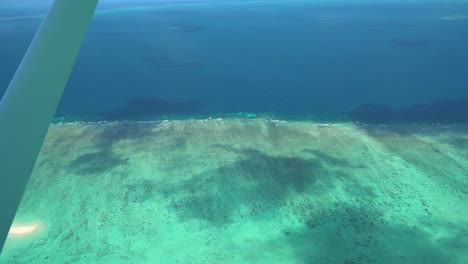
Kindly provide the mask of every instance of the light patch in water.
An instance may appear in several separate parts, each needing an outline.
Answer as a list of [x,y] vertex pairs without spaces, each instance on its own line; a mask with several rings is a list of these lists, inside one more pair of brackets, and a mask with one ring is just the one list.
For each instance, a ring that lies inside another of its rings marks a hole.
[[25,225],[16,224],[13,224],[9,231],[9,232],[8,236],[13,237],[20,237],[25,236],[31,234],[37,230],[41,226],[37,223],[33,224]]
[[468,20],[468,15],[447,15],[449,16],[444,16],[440,18],[444,20],[461,21]]
[[43,18],[46,16],[43,14],[39,15],[23,16],[12,17],[0,18],[0,22],[11,21],[23,20],[28,19]]

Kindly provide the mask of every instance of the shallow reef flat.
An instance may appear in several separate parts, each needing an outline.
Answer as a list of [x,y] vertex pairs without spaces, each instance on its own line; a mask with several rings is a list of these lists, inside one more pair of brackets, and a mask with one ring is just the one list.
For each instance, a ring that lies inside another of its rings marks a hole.
[[40,228],[30,236],[10,237],[0,259],[1,263],[319,263],[468,263],[468,125],[366,125],[353,123],[329,124],[259,119],[196,120],[151,122],[80,123],[52,125],[15,220],[16,224],[35,222]]

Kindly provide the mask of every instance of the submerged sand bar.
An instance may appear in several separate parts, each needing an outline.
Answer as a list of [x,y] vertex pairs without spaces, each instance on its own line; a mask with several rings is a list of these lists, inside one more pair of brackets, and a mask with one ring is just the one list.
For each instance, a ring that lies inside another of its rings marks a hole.
[[19,246],[12,247],[9,239],[0,263],[150,263],[287,263],[467,263],[468,229],[468,125],[430,125],[372,126],[349,123],[339,124],[320,124],[308,122],[289,122],[259,119],[231,119],[227,120],[196,120],[141,123],[83,123],[52,125],[17,216],[39,215],[48,226],[47,234]]

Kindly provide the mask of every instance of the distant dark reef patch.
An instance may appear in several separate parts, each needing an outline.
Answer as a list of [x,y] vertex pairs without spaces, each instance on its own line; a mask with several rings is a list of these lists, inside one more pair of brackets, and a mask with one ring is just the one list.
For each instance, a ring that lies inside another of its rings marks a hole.
[[108,120],[125,120],[144,119],[167,114],[187,114],[199,112],[205,105],[201,102],[196,100],[180,101],[170,101],[159,98],[135,98],[126,105],[107,112],[101,113],[100,116]]
[[179,68],[189,69],[191,70],[203,67],[203,63],[196,61],[185,61],[183,62],[175,61],[168,56],[165,56],[162,55],[158,56],[149,56],[143,59],[143,61],[146,65],[160,68],[181,67]]
[[437,102],[426,104],[417,104],[410,106],[399,108],[395,108],[387,105],[373,104],[363,104],[350,112],[349,115],[353,120],[369,123],[406,123],[410,122],[415,123],[468,123],[468,98],[464,98],[462,99],[442,100]]
[[190,33],[197,32],[204,29],[206,27],[194,25],[189,25],[177,24],[179,25],[174,25],[169,27],[170,30],[177,33]]
[[391,42],[393,48],[421,48],[429,46],[429,43],[425,41],[419,40],[407,40],[397,39],[393,39]]

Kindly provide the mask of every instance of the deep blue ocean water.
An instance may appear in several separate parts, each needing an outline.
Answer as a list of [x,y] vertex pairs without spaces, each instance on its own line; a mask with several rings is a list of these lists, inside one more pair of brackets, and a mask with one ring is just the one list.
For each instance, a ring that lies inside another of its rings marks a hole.
[[[237,112],[270,113],[285,117],[301,117],[333,120],[348,117],[360,120],[382,122],[400,120],[413,116],[409,121],[446,122],[468,122],[468,20],[445,20],[440,17],[457,14],[468,15],[468,4],[332,4],[297,2],[192,5],[162,8],[100,10],[94,18],[56,115],[81,118],[116,119],[151,118],[168,115],[208,115]],[[40,18],[0,21],[0,96],[4,92],[42,19]],[[0,18],[22,16],[21,11],[5,10],[0,13]]]

